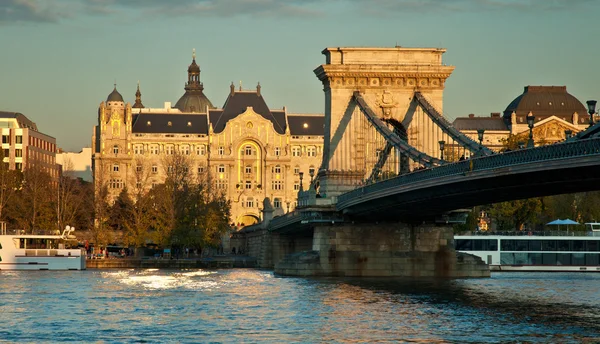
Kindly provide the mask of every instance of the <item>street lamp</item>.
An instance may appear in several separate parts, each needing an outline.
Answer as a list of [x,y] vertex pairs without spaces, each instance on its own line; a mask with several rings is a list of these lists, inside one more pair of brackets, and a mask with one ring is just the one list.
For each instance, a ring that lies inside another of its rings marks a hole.
[[485,129],[478,129],[477,131],[479,143],[479,151],[483,150],[482,149],[482,142],[484,137]]
[[596,112],[596,105],[597,101],[595,100],[589,100],[587,101],[588,111],[589,115],[590,113],[589,126],[592,126],[594,123],[594,119],[593,117]]
[[439,159],[444,160],[444,150],[445,142],[444,140],[440,140],[439,143],[440,150],[441,154],[441,158]]
[[303,172],[299,172],[300,186],[300,191],[303,191],[303,177],[304,173]]
[[534,147],[533,134],[533,129],[534,125],[535,117],[532,113],[529,113],[526,118],[527,123],[529,128],[529,138],[527,144],[527,148],[532,148]]
[[565,139],[567,140],[571,138],[572,136],[572,130],[566,130],[564,131],[565,135]]

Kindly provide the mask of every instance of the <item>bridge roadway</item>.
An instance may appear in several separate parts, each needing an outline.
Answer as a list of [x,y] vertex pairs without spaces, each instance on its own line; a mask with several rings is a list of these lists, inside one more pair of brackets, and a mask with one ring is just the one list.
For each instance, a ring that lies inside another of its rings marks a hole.
[[551,145],[479,157],[418,171],[361,187],[341,195],[337,199],[336,209],[351,219],[378,220],[406,220],[427,218],[451,210],[511,200],[585,191],[600,190],[600,137]]

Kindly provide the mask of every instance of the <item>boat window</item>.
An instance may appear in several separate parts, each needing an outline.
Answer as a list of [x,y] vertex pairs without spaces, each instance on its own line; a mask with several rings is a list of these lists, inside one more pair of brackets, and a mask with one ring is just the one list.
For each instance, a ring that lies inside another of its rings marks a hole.
[[[529,250],[532,251],[542,251],[542,244],[540,240],[530,240],[529,243]],[[541,257],[540,259],[540,264],[541,262]]]
[[545,265],[557,265],[556,262],[557,262],[556,253],[542,253],[542,264]]
[[571,260],[571,254],[557,254],[557,265],[572,265]]
[[503,240],[505,239],[501,240],[501,251],[515,251],[516,249],[516,240]]
[[600,250],[600,248],[599,241],[592,240],[588,240],[587,243],[587,250],[591,252],[599,252]]
[[571,260],[573,265],[585,266],[585,254],[581,253],[574,253],[572,254],[571,255]]
[[516,240],[515,246],[515,250],[518,251],[528,251],[528,240]]
[[[556,241],[556,240],[542,240],[542,251],[556,251],[556,246],[557,248]],[[553,263],[552,265],[554,265]]]
[[[574,240],[572,243],[572,251],[586,251],[586,242],[583,240]],[[582,265],[584,264],[579,264]]]
[[597,254],[587,253],[585,255],[586,266],[596,266],[600,265],[600,255]]
[[570,246],[571,240],[557,240],[557,250],[560,251],[571,251]]
[[458,251],[498,251],[498,246],[497,239],[455,239],[455,249]]

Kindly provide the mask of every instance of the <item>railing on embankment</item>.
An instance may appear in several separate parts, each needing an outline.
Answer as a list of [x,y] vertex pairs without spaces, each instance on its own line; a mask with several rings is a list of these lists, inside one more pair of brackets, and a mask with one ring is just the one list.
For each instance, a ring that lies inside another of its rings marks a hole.
[[253,268],[257,267],[256,258],[244,256],[225,256],[223,257],[215,257],[195,259],[156,259],[152,258],[148,259],[88,259],[86,262],[87,269],[113,269],[136,268],[153,268],[176,269],[204,269],[235,268]]

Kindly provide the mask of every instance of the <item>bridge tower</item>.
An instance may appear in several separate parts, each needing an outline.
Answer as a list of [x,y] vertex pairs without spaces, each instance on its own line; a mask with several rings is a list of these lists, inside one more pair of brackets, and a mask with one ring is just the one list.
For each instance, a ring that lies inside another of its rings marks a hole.
[[354,189],[364,181],[369,169],[365,164],[365,156],[376,154],[375,148],[366,141],[361,126],[359,110],[353,104],[353,94],[358,91],[371,109],[382,119],[394,119],[403,124],[406,129],[409,144],[420,151],[432,156],[439,156],[439,141],[444,139],[442,130],[424,115],[422,110],[413,99],[416,92],[420,92],[441,114],[443,103],[443,94],[445,82],[455,67],[442,65],[442,54],[447,50],[439,48],[408,48],[397,46],[392,48],[347,47],[325,48],[322,52],[326,57],[326,63],[315,69],[315,74],[324,85],[325,101],[325,123],[323,160],[318,175],[321,196],[333,199],[340,194]]

